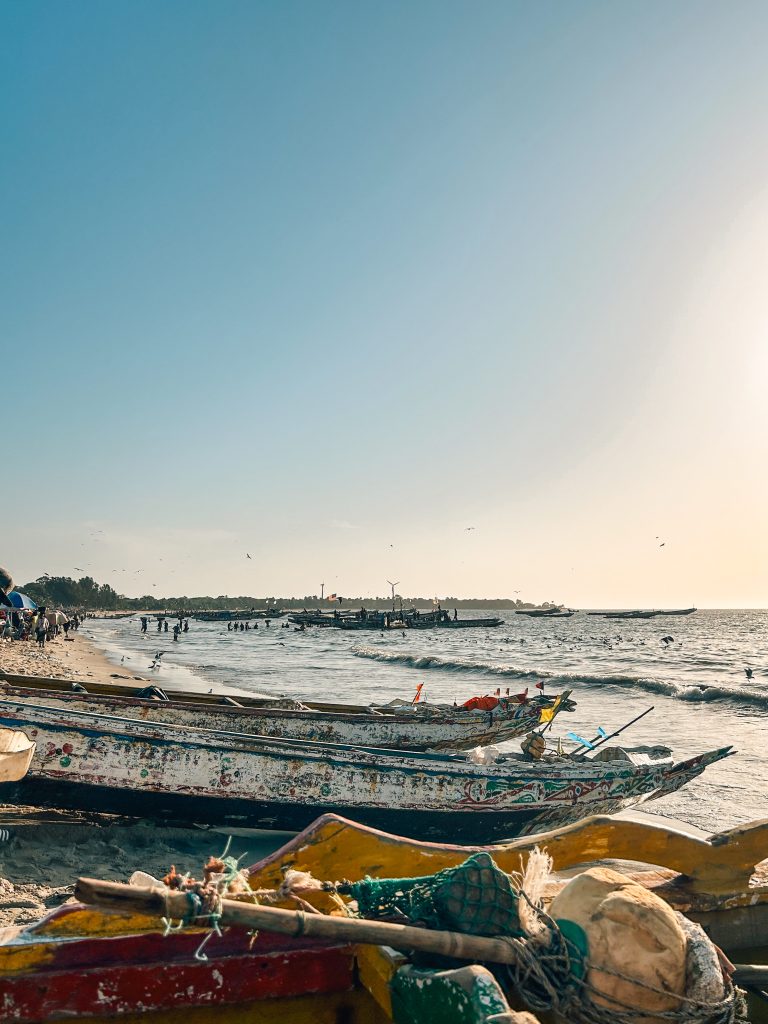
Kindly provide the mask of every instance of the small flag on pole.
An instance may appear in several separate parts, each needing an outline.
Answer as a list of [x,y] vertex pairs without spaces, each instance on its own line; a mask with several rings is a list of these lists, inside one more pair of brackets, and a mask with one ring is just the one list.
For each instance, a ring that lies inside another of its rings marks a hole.
[[541,681],[535,684],[535,687],[543,691],[544,687],[544,683],[545,682]]
[[416,688],[416,692],[414,697],[411,703],[415,704],[419,702],[422,690],[424,685],[423,683],[419,683]]
[[551,722],[557,713],[562,699],[562,693],[556,699],[551,707],[541,709],[539,715],[539,724]]
[[593,744],[589,741],[583,738],[572,732],[566,733],[566,738],[570,739],[579,744],[584,746],[589,749],[594,749]]

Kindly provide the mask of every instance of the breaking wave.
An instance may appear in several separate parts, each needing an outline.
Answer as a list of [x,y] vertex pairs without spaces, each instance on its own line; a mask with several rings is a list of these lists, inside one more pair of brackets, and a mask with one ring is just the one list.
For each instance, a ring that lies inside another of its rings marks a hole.
[[358,657],[421,670],[434,669],[449,673],[480,673],[525,682],[531,680],[546,680],[551,683],[564,686],[579,684],[598,687],[613,686],[638,689],[693,703],[711,702],[720,700],[742,705],[747,704],[768,710],[768,693],[745,688],[739,689],[715,685],[695,684],[683,684],[646,677],[626,675],[593,675],[586,673],[562,673],[546,670],[529,670],[506,664],[467,660],[455,660],[433,655],[411,655],[384,651],[369,647],[359,647],[352,652]]

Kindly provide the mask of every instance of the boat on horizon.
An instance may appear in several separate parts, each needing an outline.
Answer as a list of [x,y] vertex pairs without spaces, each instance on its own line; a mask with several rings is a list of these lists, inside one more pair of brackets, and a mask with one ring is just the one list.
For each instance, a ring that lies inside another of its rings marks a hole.
[[698,610],[696,607],[682,609],[660,610],[653,609],[649,610],[638,609],[634,610],[608,611],[593,611],[587,612],[588,615],[602,617],[610,619],[649,619],[668,616],[686,616],[692,614]]
[[302,612],[289,615],[289,621],[299,626],[314,626],[352,630],[425,629],[438,628],[453,629],[476,628],[490,628],[502,625],[504,620],[496,616],[479,618],[465,619],[453,618],[447,610],[437,609],[423,612],[419,609],[397,610],[371,610],[362,608],[357,611],[345,610]]
[[569,617],[574,614],[574,610],[566,608],[562,605],[558,606],[546,608],[515,609],[515,614],[519,615],[523,615],[534,618],[538,618]]
[[18,699],[68,710],[153,721],[165,724],[282,738],[370,746],[408,750],[467,750],[476,746],[502,742],[525,734],[539,725],[541,712],[556,705],[556,713],[575,710],[576,704],[566,693],[527,697],[522,701],[515,697],[493,697],[494,707],[487,709],[420,702],[397,701],[387,704],[353,705],[294,700],[290,698],[264,698],[196,693],[150,686],[141,688],[22,676],[4,677],[0,672],[0,694],[7,699]]
[[70,711],[6,699],[0,702],[0,725],[24,731],[37,745],[26,779],[0,786],[0,798],[8,803],[119,813],[165,821],[199,822],[292,831],[301,829],[320,813],[331,812],[416,838],[473,842],[488,842],[575,821],[593,813],[610,813],[674,792],[733,751],[729,745],[675,763],[669,747],[604,747],[586,757],[547,753],[538,761],[521,754],[500,755],[481,765],[461,755],[392,751],[380,748],[277,739]]

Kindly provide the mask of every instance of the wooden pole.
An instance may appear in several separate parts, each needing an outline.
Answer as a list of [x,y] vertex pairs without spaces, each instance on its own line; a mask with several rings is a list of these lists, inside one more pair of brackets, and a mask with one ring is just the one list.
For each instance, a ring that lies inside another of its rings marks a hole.
[[[515,963],[517,959],[513,946],[503,939],[468,935],[447,931],[436,931],[410,926],[286,910],[225,899],[221,903],[220,923],[274,932],[296,937],[305,936],[351,943],[386,945],[403,950],[417,950],[474,962]],[[149,915],[183,920],[190,913],[190,902],[186,893],[157,887],[147,888],[86,878],[80,878],[75,888],[75,897],[84,903],[117,909],[139,911]],[[197,919],[198,925],[204,925],[207,915]]]
[[[599,739],[599,742],[592,741],[591,750],[596,749],[609,740],[618,735],[622,732],[654,710],[654,706],[651,706],[621,727],[608,735]],[[571,756],[577,759],[585,756],[590,752],[590,748],[583,750]]]

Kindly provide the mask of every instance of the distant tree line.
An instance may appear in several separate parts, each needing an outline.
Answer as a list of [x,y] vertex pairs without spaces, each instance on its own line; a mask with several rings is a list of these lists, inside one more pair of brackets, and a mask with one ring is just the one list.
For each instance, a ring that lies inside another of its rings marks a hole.
[[[125,611],[139,610],[158,611],[184,610],[190,612],[208,610],[236,610],[276,608],[286,609],[348,607],[365,607],[371,609],[389,609],[392,605],[392,598],[363,596],[337,598],[333,601],[315,594],[299,597],[209,596],[160,597],[148,594],[133,599],[120,594],[107,584],[99,584],[88,575],[77,580],[67,577],[54,577],[46,575],[19,588],[40,605],[88,610]],[[435,607],[437,601],[445,608],[476,609],[508,609],[537,607],[531,603],[507,598],[479,598],[463,599],[451,596],[437,599],[396,595],[396,606],[423,608],[429,609]],[[545,602],[542,607],[554,606],[555,602]]]

